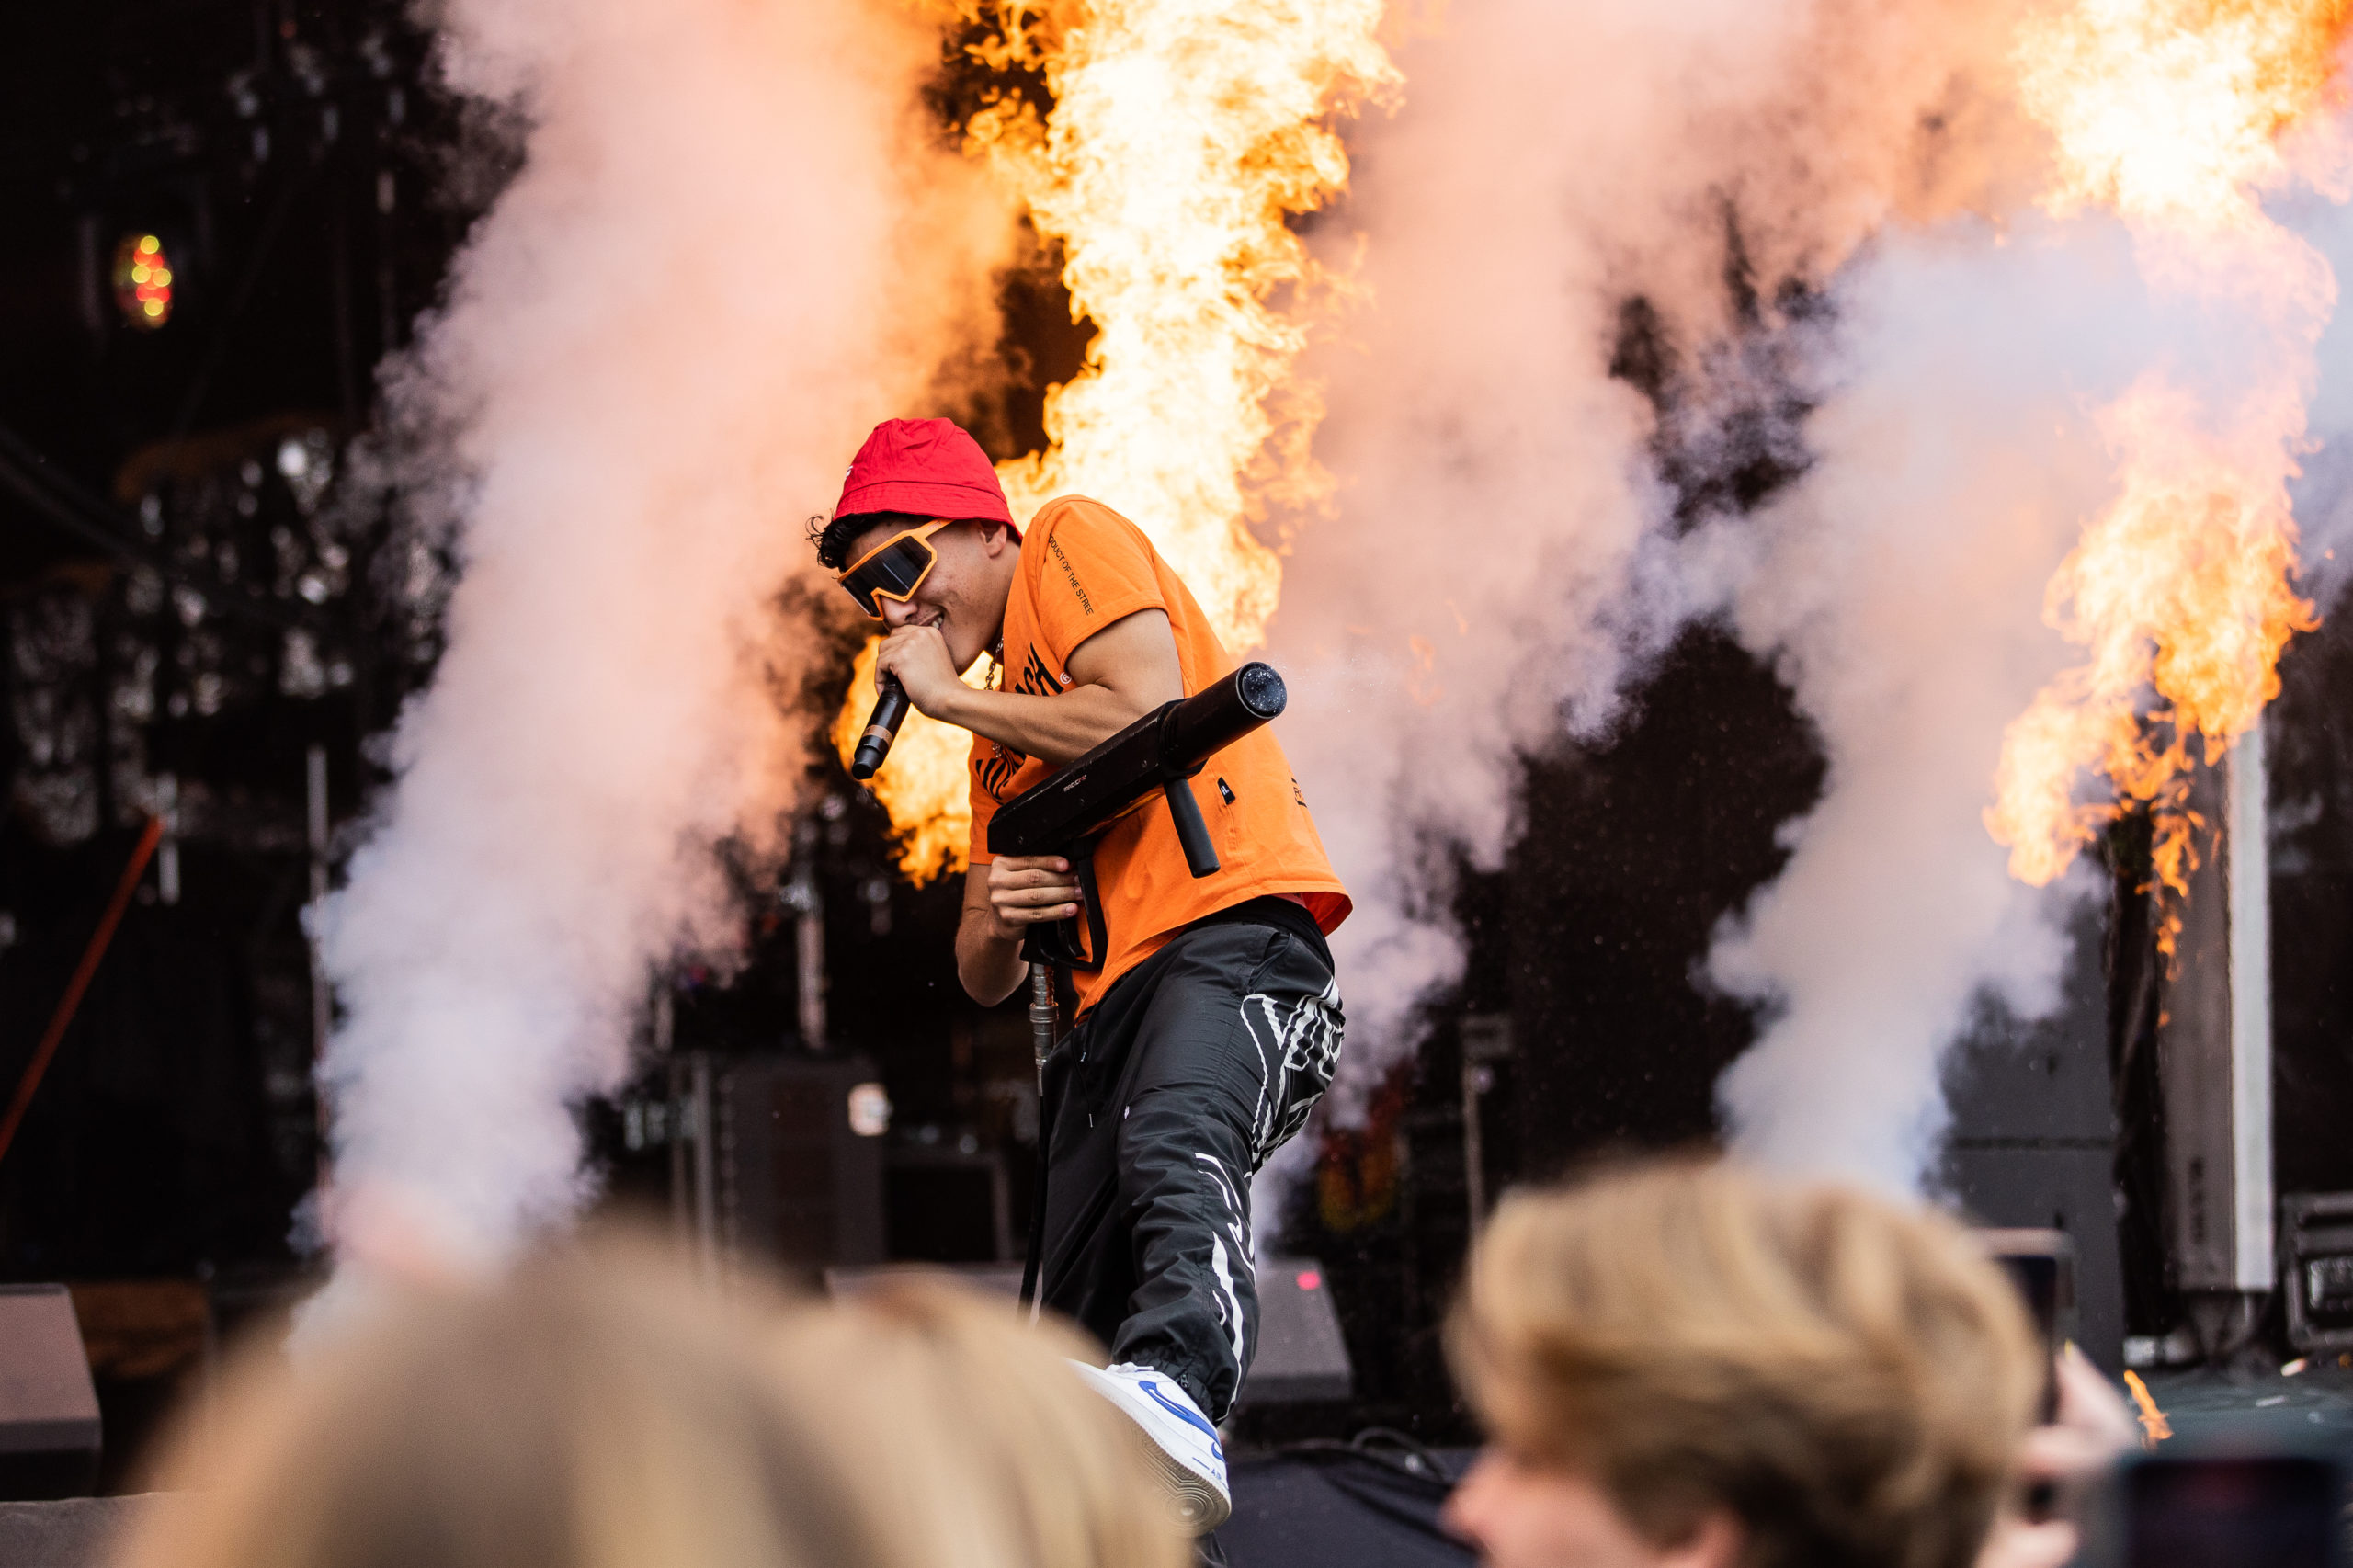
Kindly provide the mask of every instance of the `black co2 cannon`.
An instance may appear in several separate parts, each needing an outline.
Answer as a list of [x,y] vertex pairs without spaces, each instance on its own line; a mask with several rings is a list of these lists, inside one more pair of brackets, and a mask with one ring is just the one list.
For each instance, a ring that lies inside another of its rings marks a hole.
[[988,826],[987,848],[993,856],[1060,856],[1070,860],[1083,888],[1086,946],[1080,948],[1077,918],[1031,926],[1021,953],[1033,965],[1031,1016],[1040,1061],[1051,1048],[1055,1017],[1051,966],[1098,970],[1108,941],[1091,862],[1095,843],[1114,824],[1159,795],[1165,800],[1192,876],[1206,877],[1221,869],[1218,856],[1188,783],[1212,756],[1282,713],[1288,698],[1280,675],[1267,664],[1251,661],[1190,697],[1164,704],[1000,807]]

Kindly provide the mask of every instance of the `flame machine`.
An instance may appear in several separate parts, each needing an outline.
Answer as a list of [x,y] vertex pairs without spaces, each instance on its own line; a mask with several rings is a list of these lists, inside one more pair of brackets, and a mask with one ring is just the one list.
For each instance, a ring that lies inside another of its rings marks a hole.
[[1078,917],[1031,926],[1021,951],[1031,966],[1031,1019],[1035,1054],[1041,1073],[1057,1030],[1054,966],[1097,970],[1108,941],[1091,860],[1099,835],[1158,792],[1165,799],[1191,873],[1199,879],[1218,871],[1220,860],[1188,781],[1217,753],[1281,714],[1288,699],[1284,682],[1273,667],[1254,660],[1187,699],[1167,702],[1003,805],[990,823],[986,846],[992,855],[1063,856],[1079,874],[1086,927],[1085,948],[1079,942]]

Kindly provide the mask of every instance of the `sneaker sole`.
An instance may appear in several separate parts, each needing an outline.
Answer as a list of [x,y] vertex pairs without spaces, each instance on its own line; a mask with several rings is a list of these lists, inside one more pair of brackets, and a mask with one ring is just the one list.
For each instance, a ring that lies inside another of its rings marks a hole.
[[1198,1536],[1219,1528],[1231,1516],[1232,1506],[1228,1494],[1165,1449],[1142,1421],[1129,1411],[1130,1391],[1098,1369],[1078,1362],[1071,1363],[1089,1381],[1095,1384],[1131,1424],[1155,1477],[1175,1506],[1180,1525]]
[[1154,1472],[1176,1504],[1180,1522],[1197,1536],[1218,1529],[1231,1516],[1231,1500],[1208,1481],[1167,1453],[1146,1435],[1143,1444]]

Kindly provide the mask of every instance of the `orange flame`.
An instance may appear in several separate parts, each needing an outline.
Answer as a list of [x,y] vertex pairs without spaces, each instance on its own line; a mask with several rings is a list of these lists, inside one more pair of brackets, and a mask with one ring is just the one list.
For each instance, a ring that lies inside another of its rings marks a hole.
[[2280,134],[2335,97],[2335,54],[2353,9],[2347,0],[2078,0],[2027,27],[2017,51],[2022,102],[2057,142],[2059,168],[2046,203],[2063,211],[2088,201],[2107,205],[2128,218],[2156,220],[2196,229],[2231,222],[2264,224],[2255,195],[2287,182],[2293,173],[2280,149]]
[[[2093,202],[2113,209],[2132,227],[2143,272],[2157,288],[2243,301],[2304,351],[2277,355],[2252,392],[2226,409],[2209,408],[2161,372],[2149,374],[2103,414],[2102,427],[2120,461],[2120,495],[2086,529],[2048,588],[2045,619],[2090,655],[2045,688],[2006,732],[1986,823],[2020,881],[2046,885],[2120,812],[2141,805],[2154,812],[2157,878],[2185,894],[2200,822],[2186,807],[2193,741],[2211,763],[2255,724],[2279,686],[2276,662],[2291,633],[2315,625],[2312,607],[2293,591],[2296,531],[2288,488],[2302,437],[2312,348],[2335,303],[2334,281],[2323,258],[2264,214],[2258,197],[2294,176],[2281,136],[2335,98],[2334,62],[2353,0],[2076,0],[2028,26],[2016,49],[2021,102],[2051,132],[2057,171],[2045,204],[2063,213]],[[2093,767],[2107,774],[2111,800],[2082,800],[2077,780]]]
[[2143,1428],[2146,1445],[2151,1447],[2174,1436],[2168,1419],[2157,1403],[2144,1382],[2136,1372],[2127,1369],[2123,1376],[2137,1407],[2138,1417]]
[[1010,92],[972,117],[968,142],[1024,199],[1040,235],[1063,243],[1072,309],[1099,327],[1079,376],[1049,392],[1044,417],[1050,446],[1000,469],[1017,517],[1061,493],[1094,494],[1131,517],[1187,581],[1231,649],[1259,644],[1279,593],[1279,561],[1250,530],[1268,500],[1319,500],[1330,484],[1306,450],[1323,408],[1315,388],[1290,383],[1290,371],[1336,279],[1321,269],[1286,220],[1319,208],[1346,187],[1349,162],[1330,119],[1395,82],[1395,71],[1376,39],[1381,0],[1103,0],[1056,6],[1025,29],[1022,0],[989,0],[1009,51],[1033,51],[1054,101],[1051,116]]
[[[964,16],[988,19],[998,32],[972,51],[987,66],[1040,70],[1054,100],[1047,114],[1015,89],[1003,90],[966,125],[967,144],[1024,202],[1040,235],[1061,242],[1073,311],[1098,326],[1081,373],[1046,396],[1047,449],[999,465],[1017,520],[1063,493],[1096,495],[1134,520],[1188,584],[1230,650],[1260,644],[1281,588],[1279,554],[1252,531],[1270,505],[1315,505],[1331,486],[1307,449],[1323,410],[1318,390],[1291,377],[1293,363],[1347,279],[1320,267],[1288,222],[1345,189],[1349,165],[1331,121],[1395,85],[1396,73],[1377,39],[1381,0],[957,0]],[[935,786],[932,754],[903,769],[896,747],[876,788],[911,845],[951,835],[960,857],[966,820],[961,769],[954,805]],[[847,713],[866,712],[854,691]]]

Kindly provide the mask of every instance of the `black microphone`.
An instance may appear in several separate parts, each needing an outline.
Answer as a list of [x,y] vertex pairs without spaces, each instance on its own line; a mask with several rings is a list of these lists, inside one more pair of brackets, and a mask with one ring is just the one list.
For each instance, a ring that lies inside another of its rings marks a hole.
[[852,778],[862,781],[870,778],[883,761],[911,705],[897,677],[885,673],[878,684],[878,699],[855,749],[849,770]]

